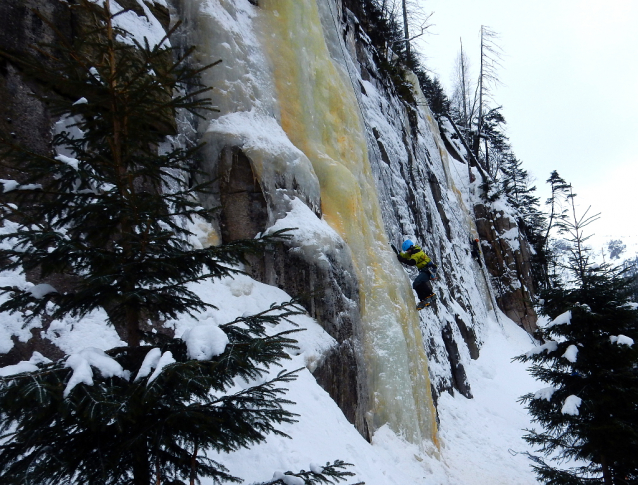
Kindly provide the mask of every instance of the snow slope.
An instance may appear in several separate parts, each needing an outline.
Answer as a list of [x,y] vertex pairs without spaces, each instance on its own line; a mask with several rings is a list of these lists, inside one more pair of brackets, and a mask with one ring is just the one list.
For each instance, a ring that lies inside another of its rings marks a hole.
[[[424,188],[431,183],[430,170],[443,187],[443,199],[455,245],[446,240],[430,193],[416,194],[424,200],[422,211],[434,213],[434,222],[428,223],[431,251],[439,262],[450,261],[443,276],[460,284],[464,303],[470,304],[476,324],[481,350],[479,359],[471,360],[466,349],[461,349],[461,358],[474,399],[443,392],[438,401],[440,449],[431,443],[411,444],[385,426],[376,431],[371,444],[364,440],[307,369],[289,387],[288,398],[297,403],[292,410],[300,415],[298,423],[281,427],[292,439],[271,436],[262,446],[215,458],[248,482],[268,480],[274,472],[309,468],[311,464],[341,459],[353,464],[352,471],[357,474],[348,483],[363,481],[368,485],[403,484],[536,484],[524,452],[530,451],[521,439],[522,429],[531,425],[525,412],[515,399],[539,387],[526,373],[523,366],[510,360],[533,346],[529,336],[501,313],[495,321],[488,295],[480,285],[482,279],[463,245],[467,222],[460,200],[471,207],[469,182],[460,164],[444,165],[432,133],[418,139],[417,159],[429,161],[411,173]],[[260,144],[247,145],[249,154],[272,152],[272,159],[263,158],[265,170],[271,170],[273,160],[286,161],[290,176],[304,182],[305,203],[313,207],[319,196],[313,173],[302,153],[288,140],[278,124],[263,122],[276,118],[277,107],[270,96],[272,89],[265,78],[251,75],[267,64],[251,42],[250,6],[246,0],[233,2],[235,19],[225,18],[219,21],[238,30],[228,29],[228,44],[220,43],[221,48],[232,49],[236,67],[225,61],[224,71],[217,71],[227,82],[211,82],[223,93],[221,107],[233,113],[214,125],[229,139],[249,137],[275,148],[266,150]],[[360,101],[371,129],[377,128],[393,164],[378,175],[388,183],[379,182],[385,218],[393,222],[395,209],[398,223],[388,223],[393,241],[422,232],[412,215],[390,206],[391,199],[407,200],[409,192],[397,160],[410,159],[402,140],[402,118],[386,115],[400,112],[372,83],[361,83],[367,93]],[[219,306],[194,318],[188,317],[166,323],[180,336],[198,326],[223,324],[243,314],[261,312],[273,303],[290,299],[283,291],[243,276],[203,283],[192,288],[206,301]],[[103,351],[122,344],[114,329],[105,325],[105,312],[95,312],[80,321],[69,319],[55,322],[42,334],[68,354],[77,354],[89,347]],[[303,367],[313,370],[334,341],[311,317],[296,317],[295,322],[307,330],[299,335],[300,350],[287,365],[288,369]],[[454,314],[442,305],[437,311],[430,309],[420,313],[423,332],[443,354],[442,329],[454,322]],[[31,337],[30,329],[42,325],[37,319],[27,328],[17,316],[2,315],[0,330],[0,353],[11,350],[13,335],[24,342]],[[307,230],[299,235],[302,250],[317,251],[317,244],[304,245],[311,228],[328,244],[333,236],[317,225],[317,219],[311,210],[301,210],[293,204],[291,214],[296,226]],[[447,379],[451,371],[445,355],[428,355],[435,382]],[[0,278],[2,285],[32,287],[21,274],[2,272]],[[225,14],[217,0],[202,1],[213,15]],[[247,134],[235,130],[241,123],[231,123],[233,118],[257,120],[247,126]],[[450,309],[460,316],[468,313],[450,296]],[[420,133],[428,133],[424,119],[420,118]],[[263,141],[254,134],[259,126],[263,131]],[[237,99],[246,100],[240,111]],[[202,229],[201,240],[209,235]],[[455,341],[462,342],[461,336],[454,335]],[[453,184],[463,189],[459,195]],[[234,45],[241,36],[245,42]],[[245,58],[234,54],[245,51]],[[432,241],[444,241],[440,247]],[[245,94],[229,96],[235,91]]]
[[[322,464],[339,458],[353,464],[352,471],[357,474],[348,483],[363,481],[368,485],[404,484],[470,485],[524,485],[536,483],[527,458],[521,453],[531,451],[521,438],[523,429],[530,426],[526,411],[516,401],[522,394],[535,390],[538,386],[526,372],[523,364],[511,362],[511,358],[529,350],[534,346],[529,336],[515,324],[501,315],[502,326],[493,321],[488,322],[481,356],[466,368],[475,399],[467,399],[460,395],[442,394],[438,406],[440,421],[440,451],[430,444],[427,455],[395,434],[386,426],[377,431],[371,444],[363,439],[324,390],[318,386],[309,371],[303,371],[297,380],[289,385],[288,398],[297,403],[291,409],[299,415],[299,422],[280,428],[293,439],[271,436],[265,444],[229,455],[219,455],[215,457],[248,483],[272,478],[270,473],[308,469],[311,463]],[[307,339],[302,346],[303,352],[292,359],[290,370],[309,361],[308,353],[324,345],[318,326],[309,319],[306,323],[316,336]],[[272,290],[259,283],[245,280],[220,284],[240,286],[251,285],[250,299],[265,302],[274,295]],[[247,299],[224,299],[227,315],[240,312]],[[227,308],[229,303],[242,305],[237,309]],[[214,483],[203,480],[206,485]]]
[[[235,453],[215,457],[248,483],[267,480],[277,471],[308,469],[311,463],[323,463],[339,459],[353,464],[352,471],[357,474],[349,483],[363,481],[369,485],[404,484],[470,485],[536,484],[526,457],[521,452],[530,451],[521,438],[523,428],[531,426],[526,412],[516,401],[518,397],[539,387],[520,364],[511,362],[512,357],[530,350],[535,345],[523,330],[501,314],[498,323],[493,320],[486,321],[480,358],[466,363],[466,372],[474,395],[473,399],[444,393],[438,401],[440,450],[431,444],[425,444],[426,454],[417,446],[404,441],[386,426],[377,431],[371,444],[364,440],[330,397],[317,383],[308,369],[303,370],[296,381],[290,383],[287,398],[296,403],[291,410],[299,415],[298,423],[281,427],[292,439],[272,436],[262,445]],[[222,324],[244,314],[262,311],[275,302],[287,301],[290,297],[283,291],[256,281],[247,276],[200,283],[193,288],[204,300],[217,306],[194,318],[188,317],[166,323],[179,336],[197,326]],[[69,354],[77,354],[90,347],[105,350],[120,344],[114,329],[106,326],[104,313],[96,312],[80,322],[70,319],[58,322],[49,332],[58,335],[55,341]],[[307,331],[296,334],[300,349],[285,366],[290,370],[302,367],[313,368],[334,341],[310,316],[298,316],[294,322]],[[0,277],[6,284],[28,285],[21,275],[3,272]],[[18,318],[3,315],[4,327],[19,326]],[[303,215],[295,213],[296,220],[303,226]],[[25,362],[14,371],[25,370]],[[306,217],[316,217],[309,210]],[[205,485],[214,483],[203,479]],[[3,344],[9,344],[5,336]]]

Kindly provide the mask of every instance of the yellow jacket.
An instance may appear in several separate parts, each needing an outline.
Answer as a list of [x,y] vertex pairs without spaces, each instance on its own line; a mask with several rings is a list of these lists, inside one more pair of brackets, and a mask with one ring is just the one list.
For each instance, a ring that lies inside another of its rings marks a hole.
[[419,270],[425,267],[432,260],[424,252],[419,246],[415,245],[407,252],[402,252],[398,255],[401,262],[405,264],[413,266],[416,265]]

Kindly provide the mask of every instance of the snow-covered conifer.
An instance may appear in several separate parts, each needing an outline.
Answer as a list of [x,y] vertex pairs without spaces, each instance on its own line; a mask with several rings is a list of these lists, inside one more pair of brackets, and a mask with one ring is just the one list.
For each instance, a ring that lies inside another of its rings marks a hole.
[[[164,40],[138,40],[117,23],[127,11],[111,12],[115,3],[80,0],[69,4],[78,31],[72,39],[41,18],[58,36],[56,45],[40,45],[32,56],[17,58],[4,51],[1,55],[18,66],[26,76],[47,84],[56,93],[49,98],[49,110],[64,122],[53,138],[52,154],[37,154],[4,135],[0,136],[0,159],[19,173],[15,183],[5,183],[0,204],[15,230],[0,236],[4,242],[0,258],[5,269],[23,269],[43,282],[30,288],[2,287],[9,297],[0,310],[56,319],[72,316],[81,317],[98,308],[106,309],[109,321],[128,345],[105,352],[91,348],[52,363],[42,360],[0,380],[0,482],[5,483],[86,483],[99,484],[199,483],[199,477],[212,477],[216,483],[238,481],[223,465],[206,456],[205,450],[229,452],[264,441],[268,433],[279,433],[276,424],[293,422],[295,416],[288,408],[281,385],[295,378],[295,370],[269,374],[296,347],[290,331],[276,333],[275,324],[304,311],[293,303],[274,305],[269,310],[176,339],[150,331],[146,324],[198,313],[209,306],[186,286],[191,282],[237,274],[246,254],[260,252],[268,241],[284,237],[281,232],[266,237],[205,248],[193,246],[185,220],[211,217],[199,204],[196,193],[208,190],[208,185],[190,185],[195,150],[170,144],[176,112],[212,109],[189,58]],[[340,461],[311,473],[305,483],[332,483],[350,474],[341,470],[346,464]],[[65,292],[46,281],[54,275],[66,275],[69,286]]]
[[552,485],[591,484],[619,485],[638,482],[638,355],[638,310],[628,300],[628,281],[621,269],[606,265],[598,266],[590,262],[582,229],[597,217],[577,217],[574,209],[573,220],[564,222],[571,235],[571,255],[568,269],[573,278],[567,285],[544,291],[544,312],[554,319],[544,330],[546,344],[518,357],[519,361],[531,361],[530,373],[545,385],[550,384],[552,392],[529,393],[521,398],[540,429],[529,429],[524,438],[546,457],[535,457],[534,468],[541,482]]

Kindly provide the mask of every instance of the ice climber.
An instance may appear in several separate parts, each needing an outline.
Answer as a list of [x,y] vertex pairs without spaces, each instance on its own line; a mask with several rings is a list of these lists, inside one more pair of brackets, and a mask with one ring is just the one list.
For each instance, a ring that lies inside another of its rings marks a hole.
[[416,266],[419,270],[419,274],[414,281],[412,286],[416,292],[419,299],[416,309],[420,310],[430,305],[435,294],[434,293],[430,281],[436,278],[437,267],[419,246],[414,244],[411,240],[407,239],[402,246],[402,252],[399,252],[393,245],[392,247],[401,263],[412,266]]
[[479,239],[477,238],[471,241],[472,250],[471,251],[472,256],[479,264],[480,267],[481,265],[480,250],[479,243]]

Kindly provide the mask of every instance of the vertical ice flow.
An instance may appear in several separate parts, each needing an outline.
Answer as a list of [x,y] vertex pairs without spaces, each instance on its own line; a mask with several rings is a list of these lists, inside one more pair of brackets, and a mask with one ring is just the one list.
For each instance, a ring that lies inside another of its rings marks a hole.
[[427,362],[410,283],[389,249],[368,157],[363,125],[355,93],[347,72],[331,58],[324,36],[331,36],[332,41],[341,42],[337,32],[323,32],[316,0],[261,0],[263,38],[272,64],[282,126],[292,143],[308,157],[319,180],[323,213],[326,220],[344,239],[351,248],[360,283],[360,294],[363,325],[364,351],[371,407],[368,418],[372,431],[386,424],[406,439],[414,443],[422,443],[424,439],[436,442],[435,410],[432,402]]

